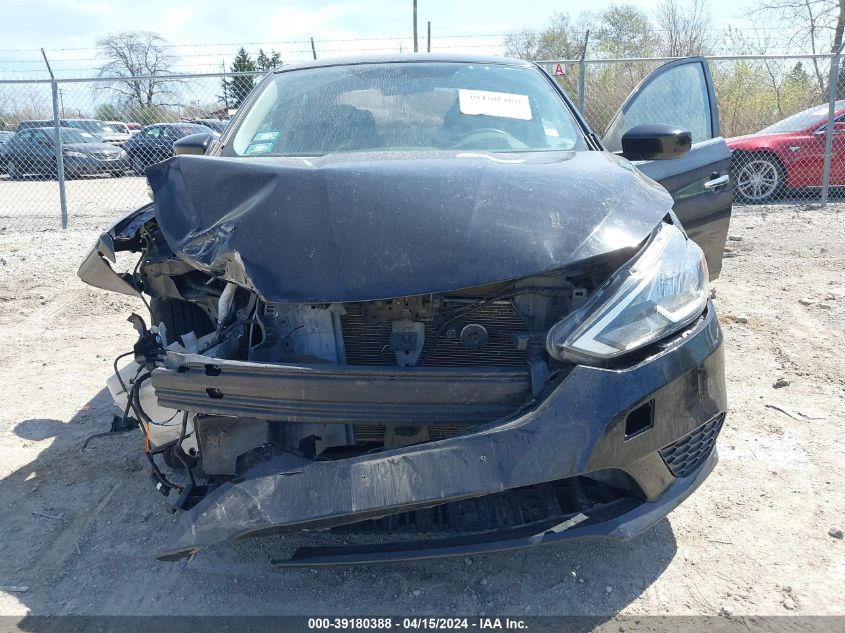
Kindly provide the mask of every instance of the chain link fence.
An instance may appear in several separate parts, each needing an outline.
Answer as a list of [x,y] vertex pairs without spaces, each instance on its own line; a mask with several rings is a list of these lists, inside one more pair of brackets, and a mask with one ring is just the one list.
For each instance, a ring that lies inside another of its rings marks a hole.
[[36,231],[85,226],[106,226],[150,200],[144,173],[145,168],[172,155],[173,142],[186,135],[202,131],[222,132],[239,105],[264,73],[228,73],[141,78],[13,81],[0,81],[0,231]]
[[[755,55],[709,57],[708,62],[718,102],[721,133],[733,152],[732,177],[736,204],[767,204],[780,202],[804,204],[824,204],[829,196],[841,196],[845,182],[845,100],[836,99],[845,87],[838,56],[828,54],[771,56]],[[577,104],[583,104],[582,111],[593,128],[601,135],[635,87],[655,69],[671,60],[667,59],[554,60],[543,63]],[[678,85],[672,99],[682,99],[687,87]]]
[[[173,140],[204,129],[220,132],[263,73],[221,73],[121,79],[0,80],[0,230],[31,231],[50,230],[66,226],[104,226],[149,201],[144,168],[171,155]],[[845,186],[845,101],[835,100],[840,76],[838,58],[832,55],[708,57],[720,111],[721,132],[734,152],[732,178],[738,204],[790,202],[819,204]],[[583,60],[542,61],[601,135],[633,89],[667,59]],[[679,84],[676,98],[682,98],[686,87]]]

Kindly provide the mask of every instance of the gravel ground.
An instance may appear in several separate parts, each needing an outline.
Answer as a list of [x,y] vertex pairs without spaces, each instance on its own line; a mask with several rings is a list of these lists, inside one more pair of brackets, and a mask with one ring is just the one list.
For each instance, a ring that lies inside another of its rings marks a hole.
[[154,560],[160,538],[174,523],[146,476],[139,433],[101,440],[80,454],[81,443],[88,435],[108,429],[113,408],[104,387],[114,356],[130,348],[136,337],[126,315],[143,307],[134,300],[87,287],[76,278],[75,269],[99,233],[92,220],[66,232],[0,233],[0,495],[0,585],[27,587],[27,591],[0,591],[0,614],[366,614],[479,613],[616,615],[663,614],[842,614],[844,610],[845,543],[828,532],[845,528],[842,436],[845,431],[845,372],[841,356],[845,327],[845,217],[836,204],[821,212],[788,205],[736,209],[723,274],[715,284],[717,308],[726,334],[730,411],[719,445],[722,460],[708,481],[683,505],[646,534],[629,543],[585,541],[514,553],[376,567],[276,571],[268,559],[290,548],[290,541],[277,537],[249,540],[205,551],[190,562],[164,563]]
[[[118,217],[149,202],[146,178],[127,175],[120,177],[97,176],[74,179],[66,181],[66,197],[70,228],[77,229],[94,226],[99,223],[108,223],[109,218]],[[0,232],[26,230],[30,231],[53,230],[61,227],[58,182],[53,179],[35,177],[20,181],[12,181],[5,175],[0,175]]]

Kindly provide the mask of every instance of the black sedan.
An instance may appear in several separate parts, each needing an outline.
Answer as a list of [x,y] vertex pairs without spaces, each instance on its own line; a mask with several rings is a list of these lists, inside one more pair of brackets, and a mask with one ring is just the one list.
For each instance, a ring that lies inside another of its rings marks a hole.
[[229,120],[211,119],[191,119],[190,123],[207,127],[220,134],[224,132],[229,124]]
[[3,147],[14,135],[15,133],[11,131],[0,131],[0,174],[5,173],[6,166],[5,162],[3,158],[4,154]]
[[[29,175],[56,176],[58,171],[57,153],[55,139],[55,129],[50,127],[24,129],[17,133],[3,146],[2,159],[10,179],[14,180]],[[129,163],[125,152],[111,144],[99,142],[88,142],[77,129],[60,128],[63,161],[65,177],[70,178],[107,173],[117,176],[126,172],[129,168]]]
[[143,175],[147,167],[173,156],[173,143],[186,136],[203,132],[209,133],[214,132],[209,127],[188,123],[167,123],[147,126],[138,133],[132,136],[123,146],[129,157],[133,171],[139,175]]
[[[149,299],[154,330],[133,315],[140,339],[125,344],[135,354],[111,383],[124,423],[139,421],[155,487],[181,512],[174,534],[158,544],[160,559],[188,557],[205,547],[248,535],[331,531],[277,566],[344,564],[486,552],[588,536],[629,539],[664,517],[705,480],[717,461],[716,443],[727,409],[722,335],[708,285],[718,275],[731,211],[730,152],[720,136],[713,82],[704,58],[677,59],[659,68],[639,85],[600,138],[541,65],[512,59],[427,55],[322,61],[274,70],[255,88],[221,138],[206,149],[209,134],[179,140],[175,157],[146,169],[155,202],[125,217],[100,238],[78,273],[87,284]],[[109,266],[118,250],[138,253],[136,272],[119,275]],[[183,473],[164,472],[155,455]]]

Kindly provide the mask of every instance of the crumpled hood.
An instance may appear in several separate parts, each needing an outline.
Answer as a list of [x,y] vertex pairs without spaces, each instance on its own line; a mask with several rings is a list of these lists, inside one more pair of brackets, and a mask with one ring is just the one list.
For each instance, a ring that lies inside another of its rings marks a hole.
[[503,154],[439,152],[411,153],[361,153],[313,158],[225,158],[182,155],[151,167],[146,173],[154,193],[157,220],[167,242],[180,258],[203,270],[254,290],[267,302],[339,302],[372,300],[455,290],[529,276],[640,243],[671,208],[672,198],[666,191],[623,160],[603,151]]

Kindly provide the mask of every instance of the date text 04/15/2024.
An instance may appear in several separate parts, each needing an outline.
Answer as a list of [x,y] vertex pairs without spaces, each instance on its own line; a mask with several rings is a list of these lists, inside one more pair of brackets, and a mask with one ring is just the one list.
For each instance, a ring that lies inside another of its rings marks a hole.
[[378,630],[460,630],[527,630],[527,623],[523,620],[514,618],[484,617],[467,618],[463,617],[451,618],[445,617],[408,617],[404,618],[382,617],[357,617],[353,618],[308,618],[308,630],[357,630],[361,629]]

